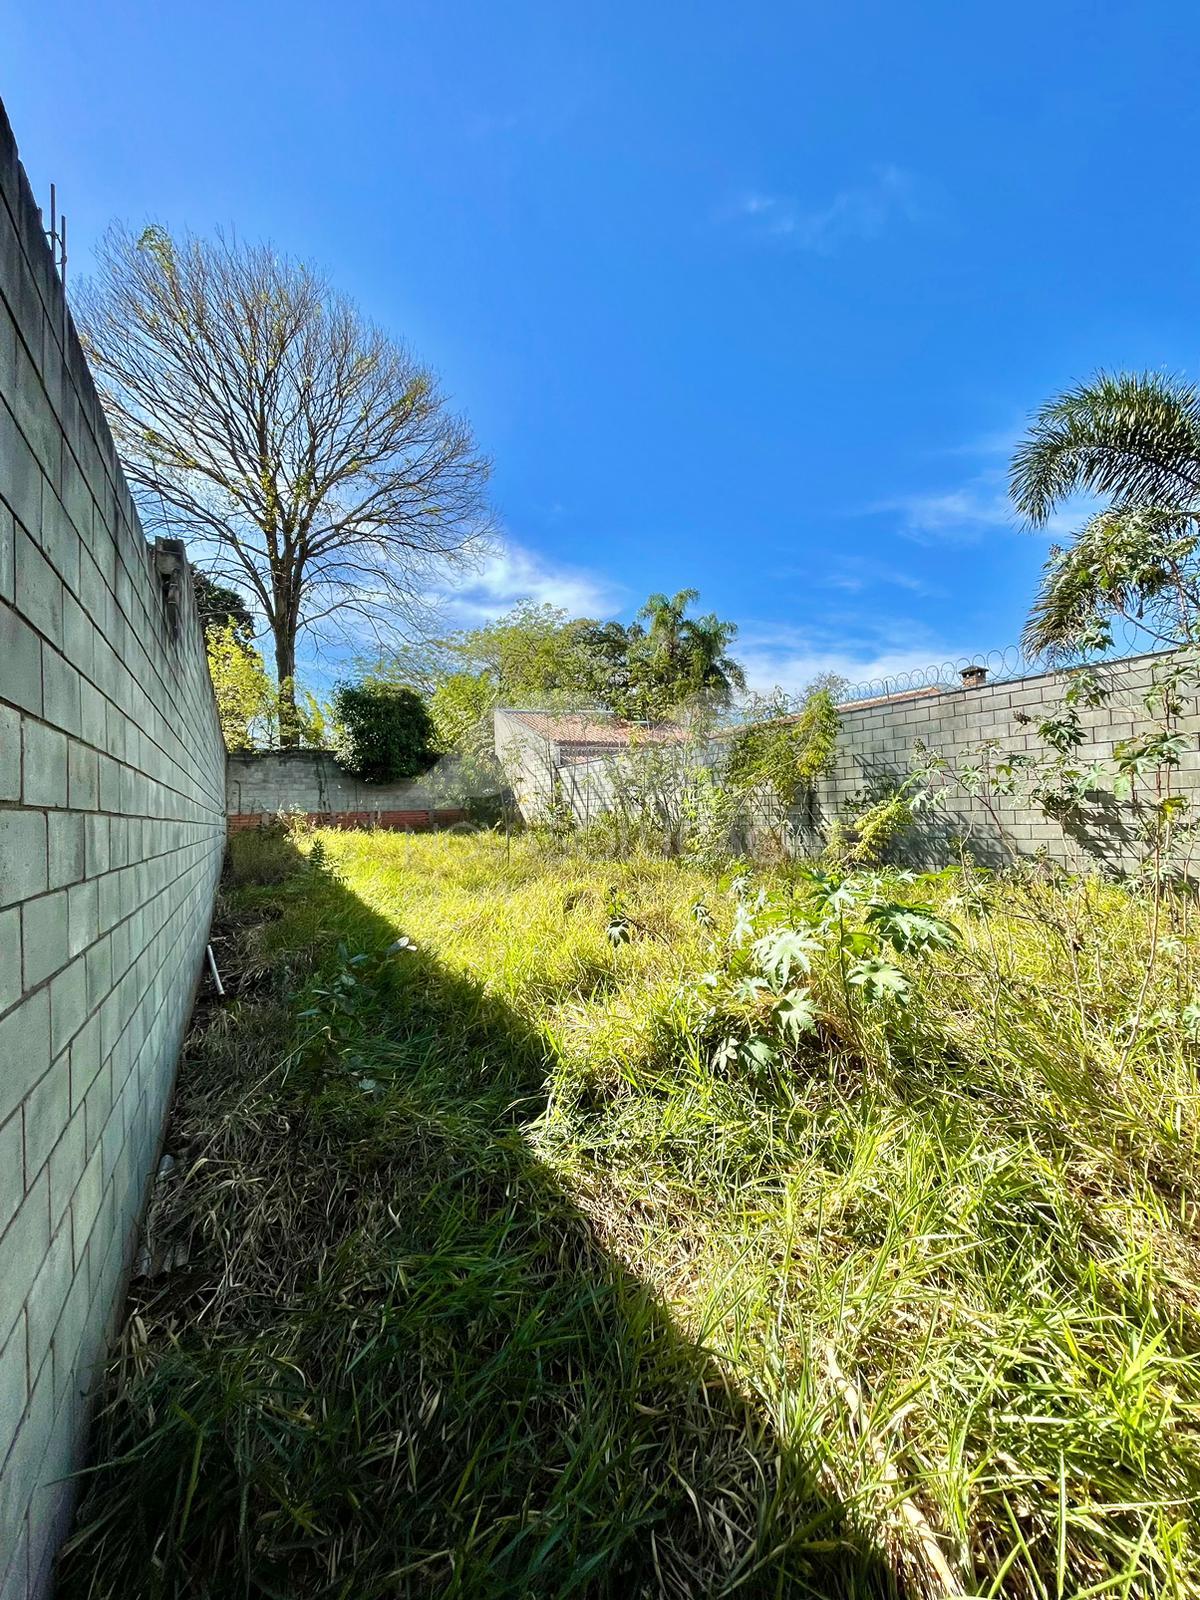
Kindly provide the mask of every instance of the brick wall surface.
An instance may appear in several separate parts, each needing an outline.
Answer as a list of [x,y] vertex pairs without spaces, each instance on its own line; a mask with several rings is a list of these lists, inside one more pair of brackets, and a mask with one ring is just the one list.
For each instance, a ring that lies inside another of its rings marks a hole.
[[4,114],[0,109],[0,1597],[43,1594],[72,1505],[68,1474],[79,1464],[91,1378],[114,1321],[144,1194],[156,1157],[182,1035],[201,962],[224,843],[224,754],[185,565],[171,606],[159,567],[178,563],[177,552],[148,548],[131,503]]
[[[956,766],[972,763],[982,742],[994,740],[1003,753],[1026,753],[1040,759],[1052,754],[1035,729],[1060,706],[1070,678],[1060,671],[1008,683],[913,695],[841,710],[835,766],[818,785],[814,803],[793,813],[801,850],[820,849],[834,815],[873,785],[903,779],[909,772],[918,741]],[[978,861],[993,866],[1010,859],[1012,849],[1029,856],[1040,852],[1072,868],[1100,866],[1117,871],[1129,868],[1138,857],[1129,808],[1109,800],[1085,804],[1080,818],[1064,825],[1047,817],[1039,806],[1017,798],[994,798],[994,818],[979,798],[969,798],[946,783],[943,803],[893,846],[890,858],[911,866],[938,867],[957,857],[956,839],[964,838]],[[1071,759],[1081,765],[1111,761],[1115,744],[1157,726],[1143,699],[1166,658],[1146,655],[1112,663],[1104,669],[1110,696],[1104,705],[1080,711],[1088,740]],[[1173,789],[1200,806],[1200,715],[1193,695],[1177,725],[1189,745],[1172,780]]]

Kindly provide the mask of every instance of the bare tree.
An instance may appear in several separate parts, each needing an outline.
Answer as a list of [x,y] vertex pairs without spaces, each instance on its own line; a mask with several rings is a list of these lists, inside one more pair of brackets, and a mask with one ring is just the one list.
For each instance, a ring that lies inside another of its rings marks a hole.
[[213,239],[113,225],[99,248],[97,271],[75,299],[82,337],[115,439],[147,527],[164,526],[185,537],[210,574],[253,595],[269,626],[281,688],[281,743],[297,742],[293,684],[298,636],[304,629],[351,638],[367,627],[379,638],[419,630],[431,584],[470,560],[488,531],[483,487],[488,473],[465,422],[449,411],[432,372],[368,321],[312,267],[219,232]]

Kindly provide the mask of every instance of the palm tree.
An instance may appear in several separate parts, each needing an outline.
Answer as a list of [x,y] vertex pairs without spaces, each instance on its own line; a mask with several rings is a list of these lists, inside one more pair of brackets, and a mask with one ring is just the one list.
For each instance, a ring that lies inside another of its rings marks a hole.
[[670,598],[662,593],[651,594],[639,612],[638,617],[649,622],[649,646],[660,665],[673,672],[680,660],[686,627],[685,614],[689,605],[699,598],[699,590],[685,587]]
[[713,612],[694,619],[686,615],[689,606],[700,597],[698,590],[687,588],[669,597],[662,593],[651,594],[638,614],[650,624],[645,639],[645,658],[649,669],[641,686],[642,698],[657,707],[703,699],[720,706],[729,706],[735,691],[745,689],[745,678],[741,666],[728,655],[728,648],[738,633],[736,624],[721,621]]
[[736,623],[720,621],[713,612],[684,622],[685,673],[691,696],[704,698],[713,704],[726,708],[732,702],[734,692],[745,690],[746,682],[742,666],[728,655],[728,648],[736,637],[738,631]]
[[1030,524],[1042,527],[1070,495],[1083,491],[1106,497],[1109,506],[1089,519],[1069,546],[1052,550],[1022,639],[1030,651],[1065,652],[1097,638],[1111,616],[1124,616],[1164,643],[1177,644],[1194,636],[1200,610],[1200,393],[1194,385],[1156,373],[1100,375],[1050,400],[1039,411],[1011,463],[1010,490],[1014,503]]

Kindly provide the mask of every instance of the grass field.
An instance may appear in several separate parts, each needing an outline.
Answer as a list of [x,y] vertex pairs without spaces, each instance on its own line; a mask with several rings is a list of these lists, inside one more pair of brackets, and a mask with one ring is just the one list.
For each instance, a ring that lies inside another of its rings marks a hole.
[[663,861],[584,862],[493,837],[323,834],[296,845],[272,834],[237,837],[219,925],[231,1001],[202,1006],[186,1053],[170,1146],[177,1161],[152,1210],[149,1246],[171,1269],[137,1280],[62,1591],[72,1596],[551,1596],[1200,1595],[1197,1011],[1200,965],[1187,902],[1089,882],[1004,884],[960,873],[833,883],[795,871],[735,876]]

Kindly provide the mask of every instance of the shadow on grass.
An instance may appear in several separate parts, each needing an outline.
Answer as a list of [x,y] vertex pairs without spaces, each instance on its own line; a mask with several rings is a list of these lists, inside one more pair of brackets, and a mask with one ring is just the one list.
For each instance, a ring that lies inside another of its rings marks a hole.
[[681,1335],[648,1288],[603,1252],[587,1219],[532,1152],[524,1131],[544,1110],[549,1047],[535,1025],[418,949],[381,955],[403,930],[376,915],[332,875],[296,860],[276,887],[243,889],[224,930],[245,998],[202,1017],[184,1060],[172,1139],[180,1178],[152,1218],[151,1237],[188,1256],[187,1266],[134,1285],[124,1356],[115,1366],[95,1443],[96,1465],[62,1572],[61,1596],[481,1596],[863,1596],[895,1593],[892,1572],[855,1538],[844,1510],[729,1384],[715,1361]]

